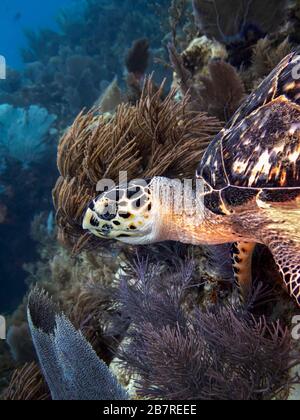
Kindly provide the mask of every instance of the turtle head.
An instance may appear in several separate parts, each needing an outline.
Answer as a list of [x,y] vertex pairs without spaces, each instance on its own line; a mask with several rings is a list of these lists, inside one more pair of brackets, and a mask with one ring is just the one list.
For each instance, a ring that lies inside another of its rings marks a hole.
[[[82,228],[102,239],[112,239],[133,245],[144,245],[152,243],[167,241],[177,241],[196,244],[209,242],[210,233],[205,222],[205,215],[201,201],[197,199],[192,189],[185,190],[184,185],[181,180],[173,180],[162,177],[154,177],[150,182],[142,181],[132,182],[127,186],[117,186],[103,193],[91,203],[84,214]],[[215,239],[213,231],[211,237]]]
[[96,236],[103,239],[113,239],[130,244],[145,244],[155,242],[155,238],[154,215],[152,203],[152,195],[150,185],[144,181],[142,182],[130,183],[130,185],[125,187],[119,186],[103,193],[91,202],[84,215],[83,224],[83,229],[87,230]]

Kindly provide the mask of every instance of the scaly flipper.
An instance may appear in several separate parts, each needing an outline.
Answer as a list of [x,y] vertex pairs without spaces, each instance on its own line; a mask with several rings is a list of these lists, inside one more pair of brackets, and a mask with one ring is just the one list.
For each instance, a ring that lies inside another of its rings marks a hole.
[[292,297],[295,298],[300,307],[300,244],[296,241],[289,239],[284,235],[282,236],[275,235],[270,238],[268,245],[274,257],[276,263],[283,278],[285,286]]
[[232,249],[232,257],[233,269],[236,283],[240,291],[242,299],[245,303],[251,295],[252,287],[252,259],[254,250],[256,245],[255,243],[242,242],[238,242],[233,244]]

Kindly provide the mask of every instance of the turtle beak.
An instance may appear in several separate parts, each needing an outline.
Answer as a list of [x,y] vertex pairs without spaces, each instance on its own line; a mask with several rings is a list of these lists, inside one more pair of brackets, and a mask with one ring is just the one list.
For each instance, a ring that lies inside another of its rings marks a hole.
[[84,216],[83,222],[82,224],[82,228],[85,230],[90,230],[91,226],[91,220],[93,216],[93,213],[91,209],[89,208],[88,208]]

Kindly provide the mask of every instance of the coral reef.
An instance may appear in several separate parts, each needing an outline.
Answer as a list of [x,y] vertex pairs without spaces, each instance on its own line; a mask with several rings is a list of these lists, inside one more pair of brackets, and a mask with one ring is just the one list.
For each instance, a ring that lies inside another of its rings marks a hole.
[[[5,102],[22,107],[34,104],[47,108],[49,112],[59,116],[59,126],[63,128],[85,107],[91,107],[103,91],[101,86],[103,82],[112,80],[116,75],[122,80],[126,52],[130,45],[138,39],[147,38],[151,44],[151,48],[160,54],[161,40],[164,36],[160,28],[160,19],[156,12],[155,2],[142,0],[137,3],[133,0],[120,1],[114,0],[108,3],[104,1],[91,0],[81,3],[80,8],[78,3],[62,10],[58,17],[59,31],[43,29],[38,32],[26,31],[28,46],[21,51],[26,65],[24,74],[10,73],[4,92],[0,97],[0,102]],[[168,8],[170,0],[164,2]],[[152,68],[157,67],[152,62]],[[131,9],[131,13],[126,12]]]
[[[108,3],[89,0],[74,4],[59,15],[59,31],[43,29],[37,32],[26,31],[28,46],[23,49],[24,68],[19,70],[7,68],[7,79],[0,82],[0,104],[2,116],[6,120],[1,123],[0,196],[1,247],[5,250],[0,257],[4,280],[1,285],[0,302],[3,311],[11,310],[17,303],[25,292],[23,264],[27,261],[34,261],[37,257],[34,244],[28,237],[31,221],[35,215],[43,211],[51,212],[51,200],[50,191],[56,179],[55,150],[56,140],[82,108],[97,105],[100,98],[102,112],[114,111],[116,107],[126,96],[115,83],[110,91],[110,96],[106,90],[108,82],[118,76],[121,86],[126,90],[123,80],[126,52],[132,43],[137,39],[148,38],[154,56],[160,48],[162,34],[155,5],[143,0],[137,6],[130,0],[123,2],[115,1]],[[4,289],[10,297],[12,290],[19,290],[14,302],[5,298]],[[55,116],[49,136],[45,136],[46,127]],[[126,14],[127,7],[134,7],[135,14]],[[139,96],[141,88],[139,84],[139,91],[134,98],[134,103]],[[12,261],[12,254],[18,255],[18,260]],[[156,67],[150,60],[150,70]],[[19,122],[11,125],[11,118]],[[158,27],[155,33],[151,30],[154,26]],[[163,69],[159,75],[167,73]]]
[[[123,325],[118,342],[109,363],[121,383],[125,385],[132,398],[195,399],[250,399],[254,400],[280,398],[287,398],[292,387],[300,382],[296,373],[288,374],[291,368],[299,364],[299,354],[292,341],[289,330],[278,321],[272,322],[271,317],[259,316],[260,298],[266,306],[265,298],[269,297],[260,290],[256,291],[248,308],[236,306],[231,281],[216,283],[216,273],[210,278],[205,275],[198,248],[191,254],[189,248],[176,244],[141,250],[137,257],[129,259],[120,280],[115,276],[114,311],[119,312],[118,325]],[[39,325],[37,349],[46,340],[58,346],[59,340],[52,341],[50,333],[53,329],[53,320],[61,316],[63,325],[67,325],[68,333],[64,330],[62,340],[77,341],[77,333],[64,316],[58,315],[56,306],[35,288],[29,300],[34,338]],[[49,398],[35,365],[26,366],[23,375],[16,371],[4,396],[5,399],[30,399]],[[97,296],[102,295],[101,284],[96,283],[88,290],[90,298],[83,298],[83,308],[89,318],[96,317],[92,308],[97,306]],[[40,357],[41,364],[47,378],[61,362],[51,363],[50,351],[47,355],[47,361]],[[81,360],[80,366],[74,367],[73,383],[81,384],[83,359],[76,356],[75,360]],[[85,389],[86,398],[92,399],[90,392],[97,383],[92,373],[87,377],[88,385]],[[67,396],[62,394],[63,386],[57,389],[48,378],[51,390],[59,393],[53,397],[60,399]],[[86,325],[79,320],[78,327],[87,336],[92,324],[87,328],[90,320],[85,319]],[[27,368],[33,370],[31,382],[26,374]],[[97,344],[90,337],[89,340],[95,350]],[[94,324],[94,332],[100,332],[99,325]],[[61,328],[56,324],[58,329],[55,334],[59,338]],[[74,344],[68,354],[76,353]],[[105,313],[110,317],[106,306]]]
[[[83,210],[100,191],[98,182],[104,178],[119,182],[119,172],[126,171],[129,179],[165,175],[172,178],[193,177],[196,166],[210,141],[230,119],[243,100],[299,41],[299,2],[273,1],[228,1],[177,0],[145,1],[123,0],[103,1],[89,0],[63,11],[59,17],[60,32],[42,30],[37,33],[27,32],[28,47],[22,51],[26,65],[24,71],[9,70],[0,90],[0,152],[0,244],[4,251],[0,255],[4,281],[0,285],[0,303],[13,286],[8,279],[22,283],[26,272],[26,286],[6,310],[13,311],[25,292],[33,291],[29,300],[29,323],[39,358],[38,366],[26,314],[28,295],[9,318],[8,345],[0,343],[0,388],[5,400],[35,400],[121,397],[125,395],[102,361],[112,369],[132,398],[216,400],[230,399],[263,400],[288,398],[291,388],[299,384],[299,347],[292,341],[289,331],[295,308],[282,289],[274,261],[265,248],[259,246],[254,254],[253,274],[255,285],[254,294],[244,307],[240,307],[231,269],[229,246],[208,248],[166,243],[134,248],[101,241],[82,231]],[[57,162],[60,176],[53,191],[56,219],[51,207],[50,191],[57,177],[54,157],[55,135],[62,134],[58,147]],[[117,395],[102,394],[105,381],[113,385]],[[48,293],[59,309],[35,289],[36,285]],[[62,346],[71,356],[71,366],[63,357]],[[70,394],[69,378],[76,394]],[[152,78],[145,77],[155,69]]]
[[219,0],[208,2],[201,0],[193,0],[194,13],[200,30],[210,37],[226,45],[229,53],[229,59],[230,63],[238,67],[251,63],[251,50],[258,40],[269,34],[280,31],[285,21],[288,14],[288,6],[289,2],[286,0],[265,0],[265,2],[244,0],[231,0],[227,1]]

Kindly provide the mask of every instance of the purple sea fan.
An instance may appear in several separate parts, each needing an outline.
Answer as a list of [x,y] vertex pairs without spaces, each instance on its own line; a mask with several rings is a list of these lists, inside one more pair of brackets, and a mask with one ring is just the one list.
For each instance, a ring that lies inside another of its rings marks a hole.
[[129,282],[122,281],[120,296],[121,303],[126,315],[132,319],[126,342],[120,352],[119,356],[125,367],[138,375],[137,385],[138,395],[149,399],[186,400],[251,400],[272,399],[278,396],[285,397],[290,385],[298,378],[289,379],[289,369],[299,362],[299,356],[291,354],[292,343],[288,329],[281,326],[279,322],[270,324],[265,318],[255,318],[245,310],[229,305],[217,305],[208,309],[200,309],[197,300],[188,300],[192,289],[189,284],[190,275],[186,276],[189,270],[178,270],[175,274],[167,276],[159,274],[159,267],[149,267],[146,261],[137,264],[136,281],[131,278]]

